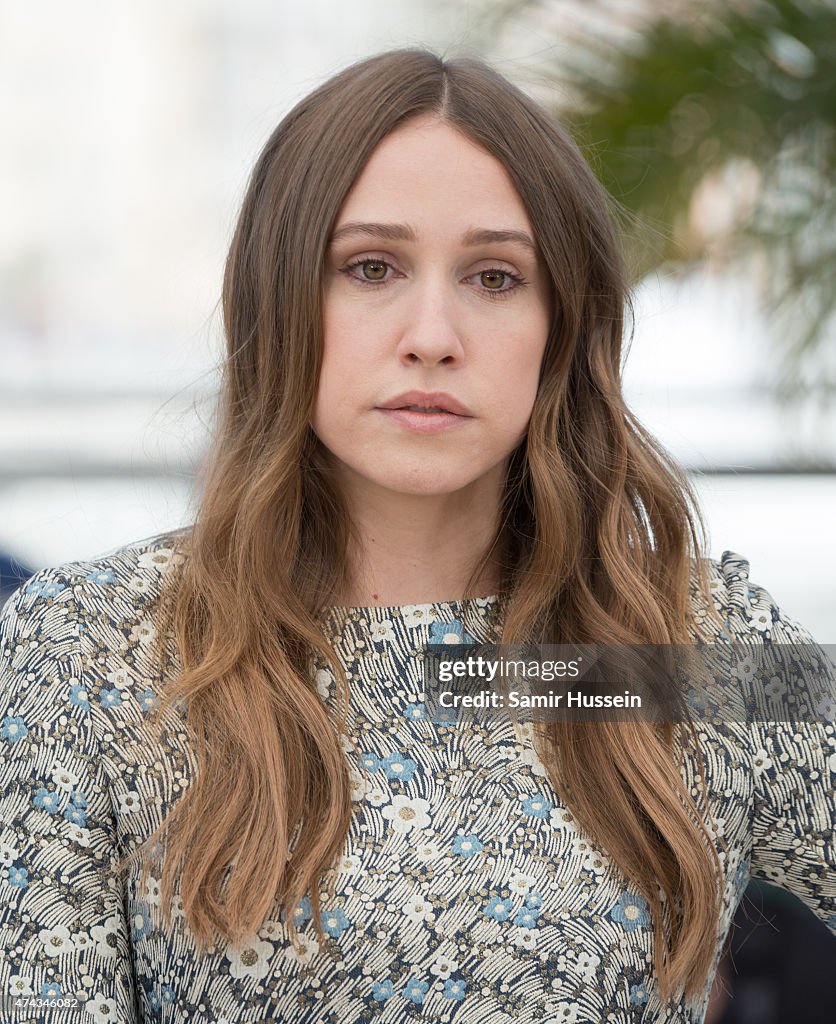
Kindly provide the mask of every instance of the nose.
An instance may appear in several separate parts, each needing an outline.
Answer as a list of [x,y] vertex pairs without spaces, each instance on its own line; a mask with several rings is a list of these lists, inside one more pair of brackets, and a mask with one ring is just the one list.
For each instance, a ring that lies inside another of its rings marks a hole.
[[445,287],[444,282],[428,280],[422,284],[415,283],[411,298],[404,311],[405,318],[398,346],[398,354],[401,360],[409,364],[422,363],[426,365],[460,363],[464,356],[460,324],[454,297]]

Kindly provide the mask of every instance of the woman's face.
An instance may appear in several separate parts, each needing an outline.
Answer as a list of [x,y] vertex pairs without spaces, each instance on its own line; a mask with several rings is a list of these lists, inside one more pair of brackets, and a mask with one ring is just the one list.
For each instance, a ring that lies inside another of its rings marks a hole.
[[382,491],[416,495],[444,495],[471,489],[471,496],[497,502],[509,456],[524,437],[535,397],[551,317],[550,280],[534,249],[532,229],[522,202],[502,164],[449,125],[423,116],[397,128],[377,146],[339,212],[326,259],[324,295],[324,353],[312,428],[326,448],[349,495],[359,499]]

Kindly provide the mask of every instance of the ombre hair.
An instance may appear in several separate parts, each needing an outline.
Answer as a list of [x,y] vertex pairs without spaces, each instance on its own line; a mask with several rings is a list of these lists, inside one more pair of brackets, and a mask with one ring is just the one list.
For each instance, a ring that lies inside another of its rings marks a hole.
[[[539,638],[552,643],[688,643],[694,638],[693,595],[706,593],[703,531],[694,497],[682,472],[635,419],[622,398],[621,363],[630,285],[613,224],[616,208],[568,135],[539,105],[479,60],[441,58],[421,48],[385,52],[342,71],[295,105],[270,136],[253,170],[226,263],[222,298],[227,350],[218,422],[194,525],[182,536],[183,563],[171,574],[157,610],[176,640],[181,670],[167,674],[156,720],[182,701],[198,771],[157,832],[121,865],[143,856],[165,836],[161,902],[167,918],[176,875],[180,875],[184,915],[200,949],[221,936],[234,943],[257,931],[274,906],[283,908],[292,934],[297,903],[309,892],[316,930],[322,937],[320,887],[342,852],[352,814],[349,768],[341,740],[349,696],[346,676],[321,627],[321,617],[344,587],[354,526],[326,471],[323,448],[311,429],[323,347],[323,271],[329,238],[345,198],[374,149],[394,128],[417,116],[434,115],[486,150],[506,168],[524,204],[553,287],[554,312],[527,436],[510,458],[497,533],[468,581],[467,599],[489,559],[499,559],[501,580],[495,636],[504,644]],[[700,993],[712,966],[720,908],[720,864],[704,818],[680,775],[676,743],[702,762],[694,728],[604,721],[596,724],[539,723],[534,738],[552,783],[575,817],[645,897],[651,910],[660,994]],[[311,676],[312,658],[318,654],[332,667],[338,686],[338,716],[320,699]]]

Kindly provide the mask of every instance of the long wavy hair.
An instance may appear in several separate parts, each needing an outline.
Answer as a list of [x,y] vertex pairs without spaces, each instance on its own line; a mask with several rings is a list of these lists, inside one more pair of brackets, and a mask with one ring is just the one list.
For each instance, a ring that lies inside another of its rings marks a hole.
[[[274,906],[282,907],[294,938],[294,909],[310,892],[315,927],[322,937],[320,887],[341,853],[351,820],[350,776],[341,738],[350,695],[344,672],[320,625],[322,613],[342,590],[356,531],[326,471],[322,445],[310,429],[322,355],[322,279],[327,242],[345,198],[377,144],[396,127],[420,115],[436,115],[489,152],[506,168],[524,204],[554,290],[555,308],[527,436],[510,458],[498,529],[463,594],[467,600],[489,558],[502,557],[497,639],[508,644],[539,638],[555,643],[681,643],[693,640],[693,594],[706,591],[702,525],[687,479],[624,405],[620,378],[629,288],[613,220],[615,206],[569,137],[543,109],[489,67],[471,58],[444,60],[424,49],[403,49],[372,57],[337,74],[296,105],[271,134],[253,170],[225,266],[223,304],[227,351],[217,428],[194,524],[181,540],[185,557],[161,596],[159,611],[176,641],[181,671],[169,673],[157,712],[158,725],[171,706],[184,707],[198,771],[157,832],[121,865],[165,846],[161,901],[166,916],[179,872],[184,915],[200,949],[222,936],[234,943],[256,932]],[[695,729],[662,724],[604,723],[538,723],[534,737],[552,784],[583,827],[646,898],[651,911],[660,994],[701,992],[713,960],[720,907],[720,864],[704,818],[679,773],[677,741],[702,763]],[[320,698],[310,675],[317,651],[331,667],[338,685],[337,715]]]

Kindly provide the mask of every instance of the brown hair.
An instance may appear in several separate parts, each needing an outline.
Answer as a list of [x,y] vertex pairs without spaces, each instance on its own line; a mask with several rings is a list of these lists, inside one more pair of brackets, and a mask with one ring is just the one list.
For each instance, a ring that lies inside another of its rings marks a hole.
[[[627,276],[611,221],[612,203],[567,134],[534,102],[483,63],[468,59],[443,60],[422,49],[387,52],[345,69],[297,104],[275,129],[255,165],[228,256],[223,291],[227,354],[219,421],[196,520],[184,545],[187,555],[162,603],[182,660],[182,672],[169,678],[158,715],[177,700],[185,703],[198,776],[142,851],[166,832],[162,901],[166,914],[178,869],[186,919],[199,945],[209,945],[216,931],[235,942],[257,930],[277,900],[294,932],[293,910],[307,891],[321,936],[319,884],[343,848],[351,817],[349,773],[339,736],[348,700],[348,681],[318,621],[345,581],[352,524],[323,467],[323,449],[309,426],[316,395],[322,348],[322,276],[327,241],[347,193],[377,144],[398,125],[418,115],[435,114],[492,154],[507,169],[526,208],[554,288],[555,312],[527,437],[511,458],[497,536],[471,578],[466,595],[490,556],[501,551],[502,643],[539,636],[552,642],[688,643],[692,621],[690,584],[705,588],[699,516],[684,476],[625,407],[620,380],[625,311],[629,308]],[[700,813],[680,777],[674,753],[674,726],[603,723],[592,725],[550,723],[537,728],[537,744],[552,782],[575,816],[647,899],[653,916],[660,993],[699,993],[712,963],[719,912],[719,861]],[[314,651],[326,658],[339,684],[339,722],[317,694],[309,669]],[[689,736],[700,762],[695,730]]]

